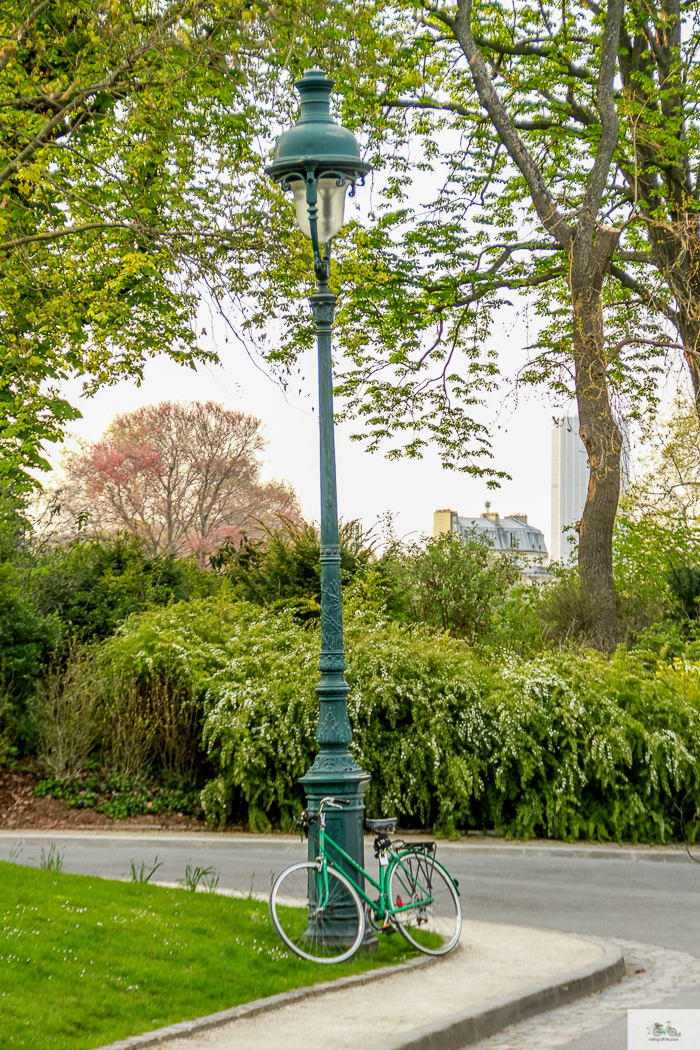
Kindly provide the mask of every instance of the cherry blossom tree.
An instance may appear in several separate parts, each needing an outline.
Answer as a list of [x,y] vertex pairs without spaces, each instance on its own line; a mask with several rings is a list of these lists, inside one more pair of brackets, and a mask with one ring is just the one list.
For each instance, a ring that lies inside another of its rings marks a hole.
[[300,508],[292,487],[280,481],[262,482],[260,454],[265,444],[259,419],[213,402],[163,402],[114,418],[102,439],[67,457],[63,505],[74,517],[88,520],[90,529],[109,533],[123,528],[142,539],[153,554],[173,553],[184,557],[194,552],[203,566],[209,554],[227,540],[239,540],[244,532],[255,534],[264,522],[275,527],[282,518],[300,521]]

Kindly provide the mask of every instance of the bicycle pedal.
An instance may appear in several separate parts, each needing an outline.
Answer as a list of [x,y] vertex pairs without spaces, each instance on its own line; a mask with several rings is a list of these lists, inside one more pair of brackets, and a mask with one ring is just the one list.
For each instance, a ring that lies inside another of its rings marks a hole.
[[381,931],[383,934],[390,935],[396,933],[396,928],[392,923],[388,922],[381,927]]

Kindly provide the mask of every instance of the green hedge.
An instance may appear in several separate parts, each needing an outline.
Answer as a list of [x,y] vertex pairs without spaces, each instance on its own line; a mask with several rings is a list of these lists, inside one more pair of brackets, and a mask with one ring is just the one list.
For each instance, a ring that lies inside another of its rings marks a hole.
[[[593,651],[546,653],[528,661],[505,652],[477,651],[452,638],[382,620],[378,614],[350,606],[346,618],[350,717],[355,731],[355,757],[372,778],[366,798],[370,815],[398,813],[404,826],[425,825],[450,835],[469,828],[500,828],[509,836],[660,842],[685,835],[693,841],[700,838],[700,666],[678,660],[669,666],[650,653],[617,652],[611,660]],[[218,597],[139,614],[101,648],[109,674],[136,673],[145,685],[162,675],[176,676],[204,701],[204,737],[216,775],[204,788],[203,799],[209,819],[243,821],[262,829],[272,822],[289,827],[303,800],[297,781],[313,760],[319,635],[290,616]]]

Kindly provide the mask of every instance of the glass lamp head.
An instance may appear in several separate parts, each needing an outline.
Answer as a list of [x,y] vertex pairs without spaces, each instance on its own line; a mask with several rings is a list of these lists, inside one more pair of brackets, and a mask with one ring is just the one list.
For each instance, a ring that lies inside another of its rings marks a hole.
[[[335,176],[319,179],[317,186],[317,226],[319,243],[324,244],[336,236],[344,224],[344,211],[346,194],[350,183],[346,180],[343,185],[338,185],[339,181]],[[298,223],[304,236],[311,240],[311,228],[305,183],[298,179],[290,183],[294,198]]]
[[316,183],[318,217],[318,240],[321,245],[336,236],[343,224],[345,200],[348,188],[369,171],[371,166],[360,159],[358,144],[352,132],[336,123],[330,113],[330,96],[335,83],[319,69],[312,69],[295,85],[301,96],[300,114],[296,124],[276,140],[272,163],[265,171],[285,189],[292,188],[300,228],[307,238],[312,236],[307,197],[307,182],[312,178]]

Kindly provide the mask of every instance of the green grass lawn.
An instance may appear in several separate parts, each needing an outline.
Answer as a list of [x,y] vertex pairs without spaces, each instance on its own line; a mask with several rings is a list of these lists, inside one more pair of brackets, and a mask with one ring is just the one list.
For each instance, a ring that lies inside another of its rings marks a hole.
[[89,1050],[118,1039],[309,984],[406,960],[412,953],[400,935],[380,939],[377,952],[359,954],[347,964],[329,966],[307,963],[286,951],[271,926],[266,902],[73,875],[0,862],[0,1050],[10,1047],[37,1050]]

